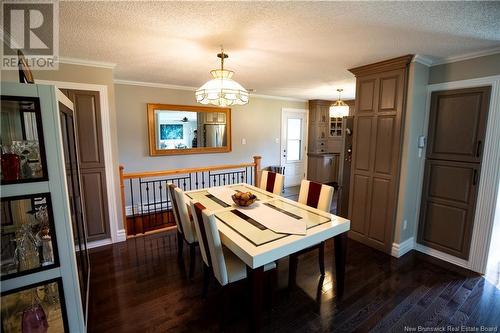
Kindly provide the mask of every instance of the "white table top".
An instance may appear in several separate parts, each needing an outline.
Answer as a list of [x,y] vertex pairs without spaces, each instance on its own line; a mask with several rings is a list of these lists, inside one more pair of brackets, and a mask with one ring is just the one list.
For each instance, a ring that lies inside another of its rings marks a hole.
[[199,202],[212,211],[215,215],[222,243],[234,253],[251,268],[257,268],[338,235],[350,229],[350,221],[344,218],[318,210],[263,190],[248,184],[241,183],[227,186],[235,190],[250,191],[257,196],[260,203],[269,204],[296,215],[305,220],[307,224],[307,231],[306,235],[277,234],[268,229],[261,230],[230,212],[238,207],[235,205],[229,206],[213,197],[204,189],[185,192],[186,199]]

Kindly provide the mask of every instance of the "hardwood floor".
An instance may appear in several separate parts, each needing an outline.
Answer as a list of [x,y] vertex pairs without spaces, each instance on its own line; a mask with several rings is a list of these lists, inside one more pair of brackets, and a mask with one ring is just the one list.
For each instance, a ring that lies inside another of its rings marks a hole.
[[[405,328],[432,327],[489,326],[500,327],[500,291],[483,278],[463,271],[455,272],[442,263],[413,251],[398,260],[353,241],[348,242],[345,290],[344,300],[339,300],[335,294],[335,281],[332,277],[332,242],[328,240],[326,250],[326,276],[320,279],[317,263],[316,251],[300,256],[297,275],[297,288],[287,291],[288,259],[278,261],[278,290],[273,300],[274,306],[264,310],[263,332],[404,332]],[[185,262],[178,264],[175,233],[152,235],[105,247],[91,250],[91,290],[88,322],[89,332],[217,332],[219,328],[219,317],[223,316],[227,332],[248,332],[249,295],[246,281],[231,287],[225,309],[221,309],[218,296],[221,287],[212,279],[207,299],[201,298],[202,284],[201,255],[197,252],[198,260],[193,280],[187,279],[188,255],[184,253]]]

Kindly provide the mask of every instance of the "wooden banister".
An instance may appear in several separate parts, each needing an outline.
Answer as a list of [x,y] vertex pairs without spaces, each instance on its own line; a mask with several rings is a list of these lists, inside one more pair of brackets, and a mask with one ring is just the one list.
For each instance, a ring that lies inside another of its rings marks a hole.
[[127,225],[126,208],[124,179],[124,166],[120,164],[119,168],[120,182],[120,188],[122,207],[122,216],[123,222],[122,222],[125,229],[127,229]]
[[[241,168],[246,167],[252,167],[256,166],[255,163],[243,163],[241,164],[221,165],[206,167],[192,168],[176,169],[172,170],[156,171],[150,171],[129,173],[123,174],[124,179],[143,178],[149,177],[166,176],[171,175],[186,174],[198,172],[225,170]],[[257,157],[260,158],[260,156]]]
[[259,187],[260,183],[261,167],[261,161],[262,157],[260,156],[253,156],[254,162],[254,186]]
[[[153,186],[152,192],[154,196],[154,187],[155,182],[161,186],[161,181],[156,179],[147,180],[147,178],[153,178],[169,176],[183,175],[187,175],[188,179],[191,179],[192,175],[202,173],[202,187],[206,184],[210,187],[222,185],[219,177],[219,185],[215,185],[217,180],[213,179],[213,184],[210,182],[205,183],[203,179],[203,172],[227,170],[246,169],[241,171],[236,170],[226,173],[221,173],[221,175],[227,175],[232,174],[232,180],[239,179],[235,174],[241,173],[241,181],[243,181],[243,174],[247,175],[246,181],[250,182],[252,177],[255,186],[259,186],[261,173],[261,156],[253,156],[253,162],[237,164],[219,165],[204,167],[176,169],[170,170],[137,172],[125,173],[124,166],[120,165],[119,169],[121,198],[122,202],[122,212],[123,222],[128,238],[136,235],[157,232],[161,229],[150,231],[138,231],[132,226],[130,232],[127,218],[125,181],[130,179],[130,184],[132,199],[132,215],[137,214],[134,211],[134,199],[132,187],[134,178],[136,181],[145,183],[150,182]],[[153,210],[155,210],[156,199],[153,199]],[[139,210],[142,214],[142,201],[141,202]],[[175,180],[183,179],[185,178],[171,177]],[[198,188],[198,178],[196,179],[196,188]],[[160,230],[166,230],[173,227],[167,227]],[[139,200],[143,200],[141,194]],[[225,185],[226,183],[225,178],[223,178]],[[149,207],[147,213],[149,215]],[[253,173],[250,169],[253,168]],[[139,215],[138,219],[142,218]]]

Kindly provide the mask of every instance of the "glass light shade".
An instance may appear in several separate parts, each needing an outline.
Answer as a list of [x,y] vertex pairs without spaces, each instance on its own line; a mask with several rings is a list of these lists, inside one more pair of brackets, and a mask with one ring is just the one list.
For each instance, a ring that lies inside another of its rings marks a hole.
[[349,107],[346,103],[339,99],[335,103],[330,106],[329,111],[330,118],[339,118],[350,115],[349,114]]
[[203,104],[211,104],[223,107],[234,105],[243,105],[248,103],[249,99],[248,91],[238,83],[232,79],[233,72],[228,70],[219,69],[217,70],[212,70],[211,73],[214,78],[200,87],[195,93],[197,102]]

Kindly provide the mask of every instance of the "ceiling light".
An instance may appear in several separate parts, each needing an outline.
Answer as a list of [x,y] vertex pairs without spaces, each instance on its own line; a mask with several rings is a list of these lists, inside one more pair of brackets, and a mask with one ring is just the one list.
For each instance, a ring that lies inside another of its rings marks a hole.
[[336,89],[339,93],[339,97],[337,101],[336,101],[330,106],[329,110],[329,114],[331,118],[337,118],[347,116],[349,115],[349,107],[346,103],[341,100],[341,93],[344,89]]
[[224,59],[228,58],[228,56],[221,47],[221,53],[217,54],[217,57],[221,59],[221,68],[210,72],[213,77],[214,78],[207,82],[198,89],[195,94],[197,102],[203,104],[211,104],[223,107],[234,105],[243,105],[248,103],[249,99],[248,91],[235,81],[231,79],[234,73],[233,71],[224,69]]

